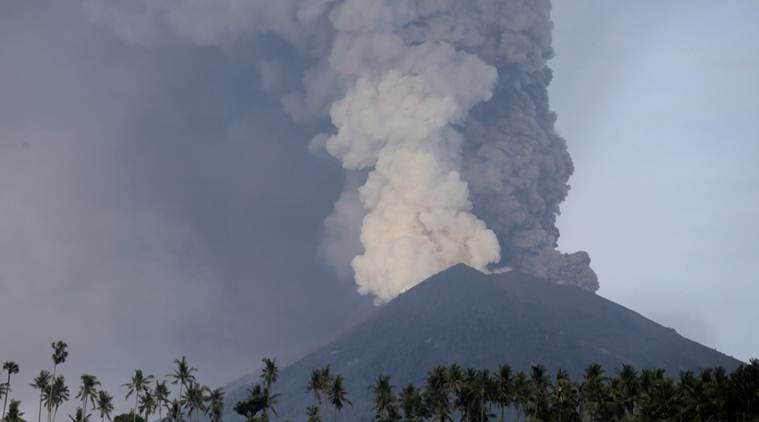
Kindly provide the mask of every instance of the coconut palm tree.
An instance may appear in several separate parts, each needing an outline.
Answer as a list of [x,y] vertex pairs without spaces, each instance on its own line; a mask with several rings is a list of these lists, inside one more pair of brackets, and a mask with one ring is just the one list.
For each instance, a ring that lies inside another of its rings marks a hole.
[[504,422],[505,418],[505,409],[510,406],[513,400],[514,391],[513,390],[512,369],[510,365],[506,364],[501,364],[498,369],[498,377],[496,382],[495,401],[500,408],[500,421]]
[[577,411],[578,401],[578,394],[576,385],[570,378],[566,371],[559,369],[557,372],[556,379],[551,394],[551,413],[558,422],[562,422],[579,421],[579,415]]
[[96,404],[97,389],[101,384],[94,375],[86,374],[81,375],[81,383],[80,388],[76,396],[76,398],[80,399],[82,403],[82,408],[86,413],[87,405],[88,400],[92,405],[92,409],[94,409]]
[[451,421],[451,405],[449,396],[450,388],[448,377],[448,370],[443,366],[437,366],[431,370],[426,379],[426,387],[424,393],[424,399],[427,408],[433,418],[439,422]]
[[513,404],[517,413],[517,422],[518,422],[521,414],[525,413],[529,402],[530,392],[530,388],[528,377],[524,372],[518,371],[514,378],[514,400]]
[[48,394],[51,380],[51,374],[47,371],[41,370],[39,375],[34,378],[33,382],[30,386],[40,391],[39,402],[38,418],[38,422],[41,422],[41,415],[43,399],[46,394]]
[[170,391],[167,386],[165,381],[160,382],[156,381],[156,385],[153,391],[153,395],[155,400],[159,416],[159,420],[163,420],[162,413],[163,408],[170,409],[170,402],[169,398],[170,394]]
[[206,408],[205,404],[206,400],[206,394],[208,387],[199,385],[196,381],[187,386],[183,400],[184,408],[188,410],[188,418],[189,416],[192,420],[193,414],[201,413],[206,414]]
[[331,403],[335,411],[333,420],[336,421],[337,419],[337,414],[341,411],[345,404],[352,405],[351,401],[347,397],[347,392],[344,386],[344,379],[342,375],[336,375],[333,380],[332,384],[328,390],[328,396]]
[[400,406],[403,412],[404,420],[407,422],[416,422],[421,420],[426,414],[422,397],[419,390],[412,384],[408,384],[401,390],[400,401]]
[[307,408],[306,412],[307,418],[307,422],[322,422],[322,420],[319,414],[319,407],[315,405],[312,405]]
[[2,369],[7,372],[6,390],[3,405],[3,419],[5,416],[6,408],[8,396],[11,390],[11,385],[10,381],[11,379],[11,375],[19,373],[19,366],[15,362],[9,361],[3,364]]
[[134,393],[134,405],[132,410],[133,412],[133,422],[135,422],[140,395],[148,390],[149,385],[154,379],[154,375],[144,375],[142,369],[137,369],[130,382],[122,385],[122,386],[127,388],[126,400],[128,400]]
[[142,395],[140,396],[138,409],[141,415],[145,415],[144,421],[149,422],[150,415],[154,413],[156,409],[157,404],[153,395],[151,391],[146,389]]
[[495,401],[497,389],[497,383],[489,369],[476,369],[468,373],[469,387],[468,387],[470,399],[469,410],[469,420],[476,420],[479,422],[486,421],[489,415],[490,404]]
[[617,416],[620,418],[627,416],[631,417],[635,415],[636,405],[638,400],[639,390],[639,385],[638,374],[632,365],[624,364],[618,374],[612,381],[612,394],[617,407],[621,409],[621,414]]
[[392,413],[396,413],[395,408],[397,399],[393,391],[395,387],[391,384],[389,376],[384,375],[380,375],[377,379],[374,385],[370,386],[369,389],[374,396],[373,403],[373,407],[375,411],[376,419],[383,420],[389,419]]
[[261,359],[264,364],[264,367],[261,372],[260,377],[265,383],[265,388],[270,389],[273,384],[277,381],[279,376],[279,372],[276,364],[276,360],[267,358]]
[[317,412],[320,410],[322,403],[322,396],[328,396],[329,389],[332,384],[332,376],[330,366],[328,365],[322,368],[313,369],[311,375],[307,388],[307,390],[313,393],[314,397],[318,404],[315,408]]
[[218,388],[212,391],[211,391],[207,398],[208,400],[208,409],[210,416],[210,422],[222,422],[223,418],[224,408],[224,392],[222,388]]
[[588,417],[591,422],[609,420],[608,404],[611,400],[607,384],[607,378],[604,374],[603,368],[599,364],[595,363],[588,366],[585,371],[583,381],[580,387],[581,413],[582,417]]
[[189,365],[185,356],[180,359],[175,359],[176,368],[174,372],[168,376],[173,379],[172,384],[175,385],[179,385],[178,397],[181,398],[183,395],[183,390],[188,386],[196,381],[195,373],[197,372],[197,369]]
[[182,404],[180,400],[174,399],[168,408],[167,417],[170,420],[174,422],[184,422],[185,420],[182,411]]
[[[64,342],[59,340],[50,344],[53,349],[53,353],[51,357],[54,363],[52,375],[52,382],[50,386],[51,391],[47,394],[50,396],[54,395],[52,389],[57,379],[56,377],[57,373],[57,366],[65,362],[68,356],[68,345]],[[50,399],[48,406],[48,422],[52,421],[54,419],[52,413],[53,408],[52,407],[54,402]]]
[[69,419],[73,422],[89,422],[89,420],[90,414],[87,414],[86,411],[79,407],[76,412],[75,415],[69,415]]
[[47,406],[51,411],[51,421],[54,422],[56,418],[58,410],[63,403],[69,400],[70,394],[69,388],[65,383],[65,378],[62,376],[58,376],[50,383],[50,392],[45,398]]
[[311,392],[314,396],[314,400],[321,404],[320,374],[321,376],[320,369],[312,369],[311,376],[308,383],[306,390],[307,392]]
[[548,379],[547,372],[544,366],[539,364],[531,367],[529,387],[529,397],[527,409],[529,415],[542,420],[546,420],[548,415],[549,397],[549,390],[551,386],[550,380]]
[[4,398],[6,399],[10,392],[9,385],[6,383],[0,383],[0,398]]
[[101,418],[101,422],[104,422],[106,418],[111,422],[111,414],[114,409],[113,401],[113,397],[106,391],[100,390],[97,395],[96,404],[96,408],[99,413]]
[[[197,369],[189,365],[185,356],[180,359],[175,359],[176,368],[173,373],[167,376],[173,379],[172,384],[175,385],[179,384],[179,390],[177,396],[181,402],[183,395],[183,390],[196,381],[195,373],[197,372]],[[179,417],[181,418],[182,407],[180,406],[179,410],[180,414]]]
[[20,401],[16,400],[11,400],[7,415],[5,417],[5,422],[25,422],[22,418],[24,413],[19,410]]

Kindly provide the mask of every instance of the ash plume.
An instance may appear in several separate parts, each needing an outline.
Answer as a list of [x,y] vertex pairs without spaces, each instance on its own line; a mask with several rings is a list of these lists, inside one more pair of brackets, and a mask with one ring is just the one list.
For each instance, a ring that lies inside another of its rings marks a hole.
[[[554,131],[555,114],[550,110],[546,91],[552,75],[546,63],[552,56],[549,0],[408,0],[284,0],[272,1],[236,0],[161,2],[142,0],[125,9],[117,0],[86,0],[85,8],[93,19],[107,24],[126,40],[140,45],[175,40],[234,49],[274,35],[286,40],[301,57],[302,85],[270,94],[280,96],[283,108],[299,123],[328,118],[331,129],[312,138],[311,149],[325,151],[340,162],[348,175],[343,193],[326,221],[321,253],[342,273],[352,273],[361,293],[374,295],[378,303],[390,300],[431,275],[459,262],[486,271],[505,266],[555,282],[597,291],[598,281],[586,252],[567,254],[557,251],[559,205],[567,196],[573,165],[564,139]],[[276,57],[261,58],[262,69],[277,68]]]

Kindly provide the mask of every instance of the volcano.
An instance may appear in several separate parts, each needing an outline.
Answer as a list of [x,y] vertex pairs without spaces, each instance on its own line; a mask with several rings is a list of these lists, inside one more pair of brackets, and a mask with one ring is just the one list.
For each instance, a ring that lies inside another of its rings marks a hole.
[[[354,404],[343,409],[340,420],[368,420],[372,415],[369,388],[380,374],[390,375],[398,388],[410,382],[421,386],[428,370],[438,365],[456,363],[464,367],[494,368],[506,362],[516,370],[528,370],[531,365],[543,363],[552,373],[561,367],[577,377],[590,363],[599,363],[609,372],[614,372],[627,362],[638,368],[663,368],[673,377],[683,370],[719,366],[732,370],[742,362],[679,335],[674,329],[665,327],[607,299],[577,287],[543,282],[523,273],[511,272],[487,275],[464,265],[457,265],[435,275],[378,309],[367,319],[325,346],[282,369],[280,379],[273,390],[280,395],[278,406],[279,420],[304,420],[304,410],[313,400],[306,388],[312,369],[330,364],[333,372],[345,376],[348,397]],[[232,414],[233,404],[245,397],[247,388],[257,380],[257,373],[242,378],[227,387],[227,418],[240,421],[240,416]]]

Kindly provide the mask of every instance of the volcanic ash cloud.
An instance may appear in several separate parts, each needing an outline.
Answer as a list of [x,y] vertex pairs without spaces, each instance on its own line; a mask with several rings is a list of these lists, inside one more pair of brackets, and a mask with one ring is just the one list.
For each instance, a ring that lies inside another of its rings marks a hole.
[[[557,251],[559,205],[566,197],[573,168],[565,140],[556,133],[546,91],[552,75],[546,63],[552,56],[549,0],[333,0],[218,0],[214,2],[141,2],[143,6],[124,9],[112,0],[86,0],[87,10],[94,19],[109,24],[129,42],[150,44],[165,37],[202,45],[219,45],[229,50],[267,43],[272,34],[286,40],[302,58],[302,83],[268,95],[280,95],[282,106],[298,123],[328,118],[333,130],[313,137],[311,148],[324,149],[345,167],[348,180],[331,216],[326,218],[322,254],[342,273],[353,273],[360,293],[374,295],[378,303],[390,300],[435,273],[460,262],[485,271],[504,265],[556,283],[576,285],[595,292],[599,285],[587,252],[567,254]],[[268,67],[277,66],[278,56],[261,58]]]

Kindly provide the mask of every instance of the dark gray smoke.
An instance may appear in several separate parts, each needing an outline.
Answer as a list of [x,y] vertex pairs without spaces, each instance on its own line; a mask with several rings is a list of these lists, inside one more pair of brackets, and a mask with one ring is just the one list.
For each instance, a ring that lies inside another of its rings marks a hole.
[[[554,130],[555,115],[550,111],[547,95],[551,72],[546,63],[552,56],[549,0],[231,0],[170,2],[146,0],[131,3],[128,8],[115,0],[86,0],[87,10],[94,19],[108,24],[128,42],[147,44],[175,40],[234,49],[252,44],[241,40],[255,40],[274,35],[290,43],[301,56],[302,86],[271,91],[298,123],[328,118],[332,129],[314,137],[310,147],[338,159],[349,174],[344,192],[326,222],[322,254],[340,271],[352,271],[360,292],[374,295],[379,302],[387,301],[444,268],[462,262],[485,271],[504,265],[558,283],[575,285],[594,291],[599,287],[587,253],[562,254],[556,250],[559,233],[555,223],[560,204],[566,197],[573,168],[565,141]],[[264,85],[278,87],[277,70],[287,66],[268,56],[258,63]]]

